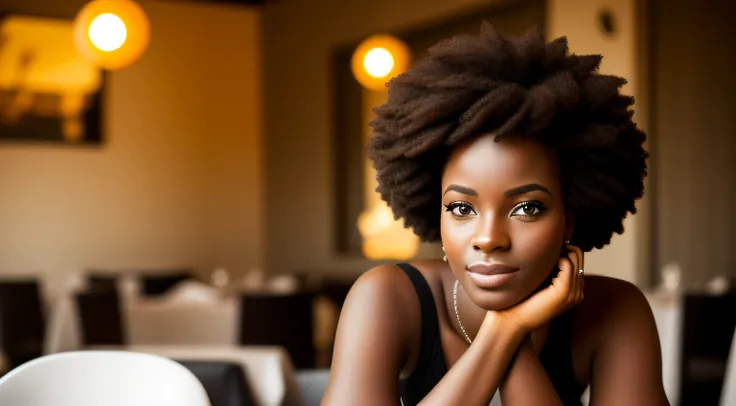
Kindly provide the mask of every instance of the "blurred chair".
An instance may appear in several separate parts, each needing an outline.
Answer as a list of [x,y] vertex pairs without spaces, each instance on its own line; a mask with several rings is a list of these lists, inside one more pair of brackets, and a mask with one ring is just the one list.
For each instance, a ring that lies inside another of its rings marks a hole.
[[328,384],[330,371],[329,369],[315,369],[313,370],[301,370],[296,373],[296,377],[300,392],[305,406],[320,406],[323,397]]
[[121,280],[127,276],[134,276],[140,283],[140,294],[144,296],[158,296],[164,294],[180,282],[193,279],[194,270],[180,269],[173,270],[156,270],[113,272],[109,271],[93,270],[87,272],[87,285],[89,289],[95,291],[119,289],[118,285]]
[[154,299],[148,298],[126,303],[123,308],[126,337],[129,345],[237,345],[239,334],[239,315],[240,305],[238,297],[222,299],[217,291],[209,292],[207,286],[198,287],[195,282],[182,282],[179,286],[163,296]]
[[117,285],[118,283],[119,275],[100,272],[95,271],[91,271],[86,273],[86,282],[87,290],[92,291],[101,291],[116,290],[118,289]]
[[82,345],[88,346],[93,345],[121,345],[125,344],[125,333],[123,330],[123,320],[121,309],[120,297],[116,289],[111,290],[102,288],[102,290],[93,290],[77,294],[76,299],[78,319],[80,324]]
[[296,369],[309,369],[314,368],[316,356],[314,341],[314,326],[313,303],[314,293],[298,293],[286,295],[258,294],[245,294],[241,296],[240,327],[240,344],[245,345],[258,345],[281,346],[285,348],[289,354]]
[[45,325],[43,308],[38,281],[0,281],[0,348],[5,355],[10,370],[21,364],[43,355],[45,335]]
[[41,289],[44,293],[47,312],[45,316],[46,322],[46,327],[44,349],[44,355],[61,352],[78,350],[81,342],[75,294],[87,290],[87,277],[82,273],[74,272],[61,275],[52,274],[45,277],[42,282],[42,286],[46,284],[46,289]]
[[144,296],[158,296],[166,293],[180,282],[193,279],[193,272],[189,270],[177,270],[173,272],[169,271],[164,273],[140,272],[139,276],[142,288],[141,293]]
[[730,351],[727,362],[727,366],[720,400],[720,406],[729,406],[736,405],[736,329],[734,329],[734,333],[732,338]]
[[721,295],[701,294],[686,294],[684,300],[684,309],[682,347],[682,363],[681,394],[679,398],[679,405],[684,406],[717,405],[723,390],[727,359],[732,345],[733,332],[736,327],[736,293],[730,293]]
[[240,364],[232,362],[195,360],[187,360],[185,361],[177,361],[194,374],[204,387],[209,397],[212,406],[257,406],[243,371],[243,367]]
[[187,368],[169,359],[148,354],[110,351],[82,351],[55,354],[42,357],[16,368],[0,379],[0,405],[20,406],[211,406],[207,394],[202,384]]

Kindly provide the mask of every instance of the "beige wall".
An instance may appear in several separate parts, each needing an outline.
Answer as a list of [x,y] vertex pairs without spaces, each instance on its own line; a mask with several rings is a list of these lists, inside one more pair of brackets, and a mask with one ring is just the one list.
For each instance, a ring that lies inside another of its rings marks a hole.
[[[643,86],[645,78],[640,77],[643,73],[639,66],[639,47],[645,44],[638,40],[644,27],[637,23],[643,22],[636,0],[548,0],[548,16],[547,34],[550,38],[567,36],[571,51],[580,54],[602,54],[604,58],[600,68],[601,73],[618,75],[627,78],[628,82],[622,91],[633,96],[637,99],[635,120],[646,131],[648,113]],[[648,199],[643,199],[637,206],[640,213],[625,220],[625,234],[614,236],[610,245],[601,250],[595,250],[586,256],[586,272],[621,278],[643,285],[648,283],[649,244],[648,223]],[[614,36],[605,35],[598,24],[598,13],[604,9],[610,10],[615,17],[617,31]]]
[[656,264],[664,269],[670,265],[681,269],[682,284],[689,288],[701,289],[714,278],[725,277],[736,283],[736,218],[730,213],[736,202],[736,119],[736,78],[733,74],[733,67],[736,62],[736,28],[732,2],[708,1],[694,8],[689,1],[653,1],[652,15],[657,16],[653,31],[656,47],[653,51],[653,65],[659,67],[651,97],[656,101],[652,122],[657,136],[654,147],[655,163],[656,202],[661,203],[656,210]]
[[[151,21],[152,39],[147,55],[135,65],[110,75],[106,101],[106,144],[101,148],[65,148],[50,146],[0,146],[0,274],[39,272],[58,274],[92,267],[108,269],[192,266],[206,272],[219,265],[239,272],[262,264],[262,201],[260,18],[257,12],[245,8],[204,6],[188,2],[143,1]],[[82,3],[68,1],[53,5],[52,15],[68,15]],[[25,11],[45,13],[44,2],[33,0],[23,5]]]
[[[332,248],[334,207],[331,194],[333,174],[332,163],[329,54],[332,48],[382,31],[403,28],[465,9],[494,3],[481,0],[444,1],[438,0],[386,0],[355,2],[328,0],[290,0],[275,3],[264,10],[264,57],[266,93],[266,127],[267,265],[269,270],[276,272],[303,270],[322,273],[358,273],[374,265],[366,260],[341,258],[334,254]],[[549,0],[549,34],[566,33],[575,52],[598,51],[607,55],[604,69],[631,76],[634,71],[634,44],[632,37],[633,0],[609,0],[612,9],[618,13],[624,35],[612,42],[598,36],[593,13],[604,1],[574,0]],[[590,255],[588,268],[593,272],[613,275],[636,281],[638,277],[636,242],[633,236],[637,230],[636,221],[628,221],[627,235],[616,237],[613,245],[602,252]]]

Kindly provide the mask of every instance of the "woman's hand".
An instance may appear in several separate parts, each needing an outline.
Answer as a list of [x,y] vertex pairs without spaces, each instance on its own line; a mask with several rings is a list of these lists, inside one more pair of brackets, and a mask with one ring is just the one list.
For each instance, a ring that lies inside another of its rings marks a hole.
[[499,315],[511,322],[516,323],[524,335],[529,334],[548,324],[552,320],[579,303],[583,300],[583,292],[584,278],[578,271],[584,269],[584,259],[583,252],[577,247],[566,245],[564,255],[558,260],[559,274],[552,279],[551,284],[511,308],[498,311]]

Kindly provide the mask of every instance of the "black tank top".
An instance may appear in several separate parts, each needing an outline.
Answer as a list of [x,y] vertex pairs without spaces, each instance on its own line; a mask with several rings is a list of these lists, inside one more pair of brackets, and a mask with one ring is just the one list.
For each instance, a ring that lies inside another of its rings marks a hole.
[[[422,274],[415,268],[408,264],[402,263],[398,265],[410,279],[416,291],[420,303],[421,319],[421,340],[419,357],[414,372],[407,378],[399,381],[399,390],[403,406],[415,406],[426,396],[443,377],[448,371],[441,343],[437,311],[431,289]],[[569,406],[581,406],[581,396],[585,388],[581,388],[576,381],[571,361],[570,334],[570,318],[568,312],[552,322],[548,338],[540,356],[540,360],[564,405]]]

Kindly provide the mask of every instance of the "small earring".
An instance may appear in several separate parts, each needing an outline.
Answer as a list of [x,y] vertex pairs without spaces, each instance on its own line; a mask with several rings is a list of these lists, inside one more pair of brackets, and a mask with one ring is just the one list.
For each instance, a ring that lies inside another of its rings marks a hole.
[[570,244],[570,240],[565,240],[565,244]]
[[443,245],[442,250],[444,255],[443,256],[443,261],[446,262],[447,262],[447,257],[446,252],[444,247]]

